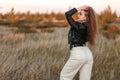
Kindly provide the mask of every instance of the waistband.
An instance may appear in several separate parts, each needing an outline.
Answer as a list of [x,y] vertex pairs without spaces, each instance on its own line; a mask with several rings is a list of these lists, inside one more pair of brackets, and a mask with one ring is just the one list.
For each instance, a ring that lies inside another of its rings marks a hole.
[[71,50],[73,47],[84,47],[88,45],[84,44],[71,44],[70,47]]

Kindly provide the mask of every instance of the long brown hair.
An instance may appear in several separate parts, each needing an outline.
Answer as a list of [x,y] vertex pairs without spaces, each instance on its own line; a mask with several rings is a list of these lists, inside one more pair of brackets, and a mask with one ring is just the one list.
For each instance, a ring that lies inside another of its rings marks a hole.
[[88,41],[91,46],[95,44],[95,40],[97,32],[97,27],[96,16],[94,11],[92,7],[89,6],[88,9],[88,29],[87,27],[89,37],[89,41]]

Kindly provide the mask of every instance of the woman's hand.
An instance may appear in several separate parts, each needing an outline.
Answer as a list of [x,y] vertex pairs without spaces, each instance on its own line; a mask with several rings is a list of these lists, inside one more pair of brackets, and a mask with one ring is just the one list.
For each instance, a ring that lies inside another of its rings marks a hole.
[[77,8],[78,13],[79,12],[82,10],[88,10],[89,7],[86,5],[82,6]]

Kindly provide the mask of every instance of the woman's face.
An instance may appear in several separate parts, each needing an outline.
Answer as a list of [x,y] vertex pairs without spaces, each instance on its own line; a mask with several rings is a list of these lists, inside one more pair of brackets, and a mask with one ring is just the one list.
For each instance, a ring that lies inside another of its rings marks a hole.
[[88,17],[87,14],[88,16],[88,12],[83,10],[82,10],[78,12],[78,18],[80,22],[86,22]]

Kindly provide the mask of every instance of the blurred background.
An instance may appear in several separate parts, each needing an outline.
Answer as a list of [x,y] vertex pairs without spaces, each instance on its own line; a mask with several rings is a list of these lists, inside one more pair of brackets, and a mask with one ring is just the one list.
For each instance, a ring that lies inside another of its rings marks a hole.
[[[87,5],[92,6],[96,13],[98,32],[96,40],[96,44],[93,46],[88,45],[90,49],[93,53],[94,59],[94,64],[92,74],[92,80],[120,80],[120,25],[120,12],[119,5],[120,1],[118,0],[64,0],[0,0],[0,80],[59,80],[60,72],[69,57],[70,51],[69,52],[68,37],[68,32],[70,27],[65,17],[65,12],[72,8],[77,7],[75,8],[85,5]],[[78,72],[77,74],[74,78],[75,80],[79,80],[78,77]],[[77,14],[73,15],[73,19],[77,19]]]

